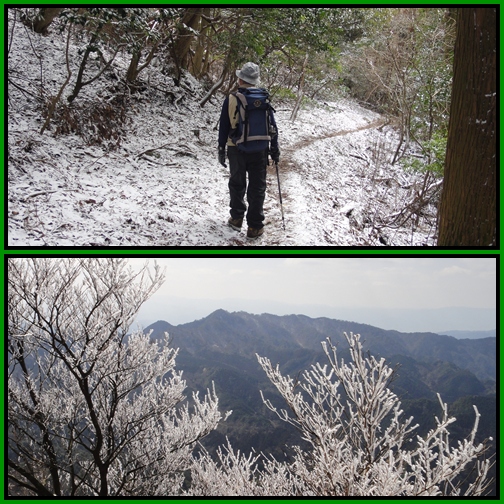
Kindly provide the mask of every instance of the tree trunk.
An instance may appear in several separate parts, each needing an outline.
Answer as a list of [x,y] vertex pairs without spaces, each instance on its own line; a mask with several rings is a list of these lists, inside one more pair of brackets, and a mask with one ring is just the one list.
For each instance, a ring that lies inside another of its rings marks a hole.
[[454,73],[443,191],[440,205],[438,246],[477,246],[484,247],[496,245],[496,137],[497,121],[496,98],[496,37],[497,25],[496,8],[459,8],[458,13],[454,65]]
[[212,87],[200,102],[199,105],[203,108],[204,106],[210,99],[215,93],[223,84],[227,75],[227,69],[225,68],[221,76],[218,80]]
[[193,70],[193,75],[197,78],[201,78],[204,73],[203,73],[205,54],[208,60],[208,38],[206,34],[208,28],[211,24],[209,20],[210,16],[210,8],[205,8],[201,17],[200,24],[200,35],[198,39],[192,66]]
[[138,65],[140,60],[141,54],[141,49],[139,50],[134,52],[132,55],[128,69],[126,74],[126,78],[127,82],[132,82],[136,80],[138,73]]
[[180,68],[184,69],[188,69],[188,57],[187,57],[194,35],[192,30],[196,30],[199,26],[201,15],[204,9],[200,8],[189,8],[180,23],[181,25],[178,32],[178,36],[174,51],[174,55]]
[[127,82],[131,83],[135,81],[142,70],[149,66],[152,61],[156,55],[160,42],[158,41],[151,47],[149,52],[144,62],[140,67],[139,64],[142,54],[142,50],[141,48],[132,54],[132,57],[126,74],[126,78]]
[[294,108],[291,114],[290,121],[295,122],[302,100],[304,96],[304,83],[306,67],[308,62],[309,55],[307,52],[303,63],[301,75],[298,87],[298,95],[296,103]]
[[61,8],[42,8],[39,13],[37,17],[33,22],[33,29],[36,33],[47,34],[47,28],[63,9]]

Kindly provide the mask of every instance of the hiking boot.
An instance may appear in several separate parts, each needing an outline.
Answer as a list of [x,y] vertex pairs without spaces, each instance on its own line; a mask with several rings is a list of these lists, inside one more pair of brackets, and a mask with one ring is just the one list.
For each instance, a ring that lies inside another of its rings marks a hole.
[[259,228],[261,229],[256,228],[248,227],[247,234],[247,238],[253,240],[257,239],[263,234],[264,230],[264,228]]
[[243,220],[243,218],[233,219],[231,216],[228,221],[228,225],[233,229],[237,231],[240,231],[242,226]]

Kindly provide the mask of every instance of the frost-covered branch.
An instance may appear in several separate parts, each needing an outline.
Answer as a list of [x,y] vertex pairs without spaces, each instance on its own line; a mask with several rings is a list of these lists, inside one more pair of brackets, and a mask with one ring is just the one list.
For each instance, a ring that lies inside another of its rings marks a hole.
[[212,457],[202,446],[196,457],[192,454],[197,441],[211,432],[222,418],[213,386],[202,399],[196,392],[189,401],[184,395],[185,381],[175,367],[176,351],[168,346],[168,335],[158,341],[143,332],[126,333],[141,305],[161,283],[163,275],[157,267],[152,274],[145,268],[135,275],[122,259],[8,259],[8,481],[16,495],[61,496],[345,496],[483,496],[490,483],[488,475],[492,462],[484,459],[486,446],[475,442],[480,415],[476,407],[474,428],[468,438],[455,444],[450,442],[449,427],[456,419],[449,416],[447,405],[439,398],[442,413],[425,437],[414,436],[413,418],[404,419],[400,400],[389,387],[395,372],[381,359],[365,355],[359,335],[345,335],[350,351],[350,362],[339,359],[336,347],[329,340],[321,343],[328,362],[316,364],[295,379],[285,375],[265,357],[256,358],[285,401],[288,408],[279,410],[263,396],[264,403],[274,414],[300,431],[302,444],[292,447],[289,460],[283,463],[268,455],[236,453],[229,442]]
[[[264,404],[282,420],[293,425],[301,432],[302,438],[311,448],[307,451],[295,446],[294,460],[289,465],[289,472],[310,495],[325,496],[413,496],[482,495],[490,483],[487,476],[491,462],[478,460],[486,452],[483,444],[475,445],[474,441],[480,415],[475,407],[476,419],[471,436],[457,447],[450,446],[447,427],[456,420],[448,415],[447,405],[440,400],[443,413],[441,420],[436,418],[436,426],[424,439],[417,435],[417,446],[412,450],[404,449],[418,425],[413,425],[413,418],[403,419],[400,399],[388,388],[394,372],[382,359],[378,360],[373,356],[365,357],[359,335],[345,335],[350,348],[351,362],[338,361],[336,347],[329,341],[321,343],[330,365],[316,364],[303,373],[298,392],[292,378],[281,374],[278,365],[274,368],[268,358],[258,357],[259,363],[286,402],[290,411],[284,410],[278,411],[271,402],[263,397]],[[461,474],[470,464],[474,465],[478,476],[462,491]]]
[[[280,463],[271,457],[266,457],[261,454],[251,453],[247,456],[239,451],[234,451],[228,438],[227,445],[217,449],[216,457],[212,457],[202,446],[200,454],[195,459],[191,471],[191,486],[186,495],[193,496],[260,496],[264,497],[282,495],[296,496],[310,495],[309,490],[292,473],[286,464]],[[258,462],[261,461],[263,468],[259,469]]]
[[181,490],[185,471],[190,467],[192,449],[196,442],[215,428],[221,417],[214,389],[201,398],[196,394],[187,402],[184,392],[186,384],[181,372],[175,369],[176,350],[168,347],[168,335],[158,341],[141,332],[127,333],[142,303],[162,284],[163,274],[156,265],[152,273],[145,266],[138,274],[129,269],[125,259],[12,259],[8,259],[8,468],[9,484],[28,495],[63,496],[128,496],[177,495]]

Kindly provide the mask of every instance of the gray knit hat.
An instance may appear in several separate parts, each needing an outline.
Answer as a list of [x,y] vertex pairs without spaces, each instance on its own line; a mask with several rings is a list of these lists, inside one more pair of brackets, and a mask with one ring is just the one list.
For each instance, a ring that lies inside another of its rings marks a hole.
[[237,77],[250,84],[255,85],[259,84],[260,80],[260,73],[259,66],[252,62],[248,62],[243,65],[242,69],[236,71]]

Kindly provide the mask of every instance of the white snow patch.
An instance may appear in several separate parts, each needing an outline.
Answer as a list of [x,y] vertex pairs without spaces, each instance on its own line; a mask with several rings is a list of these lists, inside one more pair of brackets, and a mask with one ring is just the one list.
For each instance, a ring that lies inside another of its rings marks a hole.
[[[382,217],[400,212],[403,204],[413,198],[423,176],[407,174],[398,166],[389,164],[397,141],[395,132],[389,127],[378,128],[382,117],[348,100],[314,104],[299,111],[296,123],[290,123],[291,105],[277,104],[281,155],[280,171],[286,230],[282,228],[276,172],[269,166],[265,204],[266,226],[264,236],[259,241],[247,242],[244,230],[237,232],[226,226],[229,213],[228,170],[217,163],[217,123],[223,96],[214,97],[202,110],[197,104],[205,92],[195,80],[187,75],[185,86],[194,90],[194,97],[185,96],[175,106],[167,97],[153,91],[131,99],[127,128],[116,151],[103,146],[89,145],[80,137],[72,135],[53,136],[54,128],[39,135],[43,122],[35,100],[12,86],[8,88],[8,247],[43,246],[72,247],[76,246],[163,247],[217,247],[240,246],[264,247],[407,246],[434,245],[435,208],[426,208],[413,227],[410,220],[400,227],[382,227]],[[41,67],[32,50],[25,29],[18,26],[8,58],[9,74],[14,81],[19,77],[33,79],[23,87],[35,94]],[[64,59],[65,40],[54,32],[46,38],[30,33],[34,45],[44,57],[46,89],[55,94],[66,77]],[[85,87],[74,102],[79,103],[96,95],[107,96],[109,82],[102,78],[92,89]],[[160,75],[157,69],[148,69],[140,78],[151,81],[164,79],[163,85],[171,86],[171,77]],[[122,75],[128,63],[126,56],[117,60]],[[77,48],[71,47],[74,65],[78,63]],[[180,96],[182,90],[172,86],[173,92]]]

